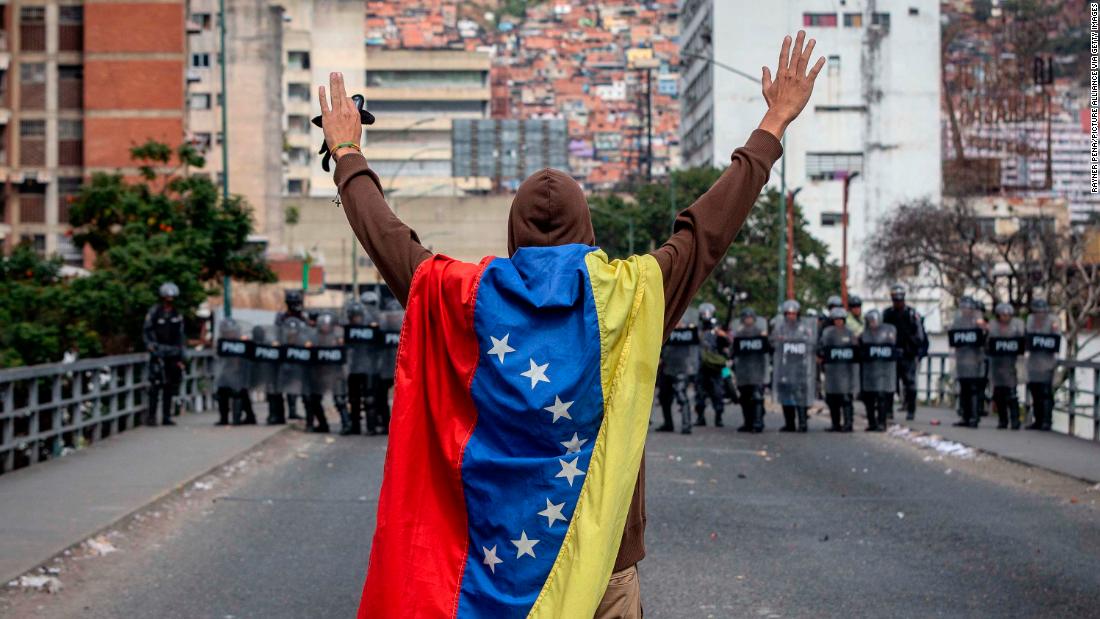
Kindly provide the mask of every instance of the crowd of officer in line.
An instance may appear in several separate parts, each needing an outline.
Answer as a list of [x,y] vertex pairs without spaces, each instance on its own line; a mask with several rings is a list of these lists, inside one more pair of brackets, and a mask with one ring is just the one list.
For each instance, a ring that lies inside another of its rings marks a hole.
[[[917,394],[916,373],[920,359],[928,354],[928,339],[920,314],[907,304],[904,286],[892,286],[890,308],[863,312],[861,298],[851,295],[845,308],[839,296],[830,297],[823,315],[804,314],[797,300],[785,301],[769,324],[751,309],[741,311],[739,323],[727,330],[720,327],[712,303],[699,306],[699,324],[679,323],[662,350],[657,392],[664,422],[655,430],[673,432],[673,404],[679,408],[681,433],[690,434],[693,426],[706,426],[705,411],[709,402],[716,426],[722,427],[726,398],[740,405],[744,419],[738,432],[763,432],[766,388],[783,411],[783,432],[806,432],[809,409],[822,394],[830,415],[830,432],[852,432],[855,400],[861,401],[867,414],[867,431],[883,431],[893,417],[895,393],[900,392],[906,419],[915,419]],[[981,303],[970,297],[963,297],[947,334],[953,352],[960,419],[955,425],[976,428],[989,400],[998,414],[999,428],[1020,428],[1022,421],[1017,392],[1020,360],[1026,355],[1025,379],[1030,393],[1034,420],[1029,429],[1050,430],[1053,405],[1053,381],[1060,341],[1059,326],[1046,301],[1033,302],[1026,323],[1015,317],[1011,304],[997,304],[994,321],[986,321]],[[688,387],[694,386],[694,401],[689,400]]]
[[[383,307],[376,292],[367,292],[338,310],[306,311],[301,290],[285,291],[285,308],[276,314],[273,324],[248,326],[232,318],[222,319],[216,327],[215,395],[219,414],[217,425],[248,425],[258,423],[252,405],[252,393],[264,393],[268,408],[267,425],[285,424],[288,419],[302,419],[297,404],[301,401],[307,431],[327,433],[331,430],[323,407],[327,396],[340,417],[340,434],[387,434],[390,414],[389,396],[394,380],[397,348],[404,311],[394,301]],[[163,425],[172,425],[172,402],[180,387],[184,349],[183,320],[173,304],[180,291],[171,282],[163,284],[158,292],[162,301],[150,309],[145,322],[145,341],[150,354],[151,403],[147,425],[156,425],[157,404],[163,400]]]

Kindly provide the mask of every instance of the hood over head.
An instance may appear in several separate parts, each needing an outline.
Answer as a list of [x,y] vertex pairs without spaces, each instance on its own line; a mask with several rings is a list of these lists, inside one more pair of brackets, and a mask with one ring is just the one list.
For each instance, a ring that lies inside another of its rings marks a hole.
[[560,170],[545,168],[531,175],[520,185],[511,206],[509,217],[508,245],[509,257],[520,247],[556,246],[577,243],[595,246],[595,238],[589,208],[582,188],[572,177]]

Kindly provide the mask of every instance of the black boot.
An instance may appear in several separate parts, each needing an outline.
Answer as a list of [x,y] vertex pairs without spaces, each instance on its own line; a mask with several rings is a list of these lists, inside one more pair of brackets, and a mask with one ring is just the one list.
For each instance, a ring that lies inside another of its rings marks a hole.
[[854,408],[852,402],[850,401],[846,401],[842,409],[843,417],[843,432],[853,432],[854,416]]
[[841,424],[841,405],[836,401],[837,397],[835,396],[830,395],[826,396],[828,401],[827,405],[830,412],[831,426],[826,430],[830,432],[841,432],[843,428]]
[[796,431],[796,427],[795,423],[796,415],[795,408],[790,406],[783,406],[782,410],[784,418],[784,426],[780,428],[780,432],[792,432]]
[[282,394],[272,393],[267,393],[266,397],[268,405],[268,410],[267,425],[281,425],[286,423],[284,404],[284,399]]
[[798,425],[798,431],[802,433],[808,432],[808,411],[807,407],[797,407]]
[[722,422],[723,410],[719,409],[715,411],[715,419],[714,426],[718,428],[724,427],[723,420]]
[[217,426],[225,426],[229,425],[230,404],[231,405],[228,389],[222,387],[217,390],[215,395],[217,402],[219,419],[215,424]]

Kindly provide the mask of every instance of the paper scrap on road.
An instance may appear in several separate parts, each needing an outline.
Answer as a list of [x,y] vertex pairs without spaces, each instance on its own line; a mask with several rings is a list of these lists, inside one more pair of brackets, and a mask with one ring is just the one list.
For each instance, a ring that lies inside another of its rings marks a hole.
[[91,554],[101,556],[112,553],[117,551],[117,548],[108,540],[106,535],[101,535],[99,536],[88,539],[84,544],[89,550]]
[[34,576],[28,575],[24,575],[17,579],[8,583],[8,587],[18,587],[43,591],[50,593],[58,593],[62,588],[61,580],[53,576],[38,575]]
[[914,431],[899,425],[892,425],[888,430],[888,436],[905,440],[920,447],[933,450],[943,455],[965,459],[970,459],[976,456],[975,450],[960,443],[948,440],[936,435],[929,435]]

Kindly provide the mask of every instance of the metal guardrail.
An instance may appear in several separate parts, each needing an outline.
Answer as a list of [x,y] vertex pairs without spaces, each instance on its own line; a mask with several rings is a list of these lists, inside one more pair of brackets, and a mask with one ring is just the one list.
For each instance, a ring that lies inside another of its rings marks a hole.
[[[145,417],[149,400],[149,355],[145,353],[130,354],[80,360],[70,363],[47,364],[0,370],[0,474],[42,462],[140,425]],[[183,380],[177,402],[180,409],[205,410],[212,407],[213,351],[187,351]]]
[[[1063,430],[1058,422],[1058,414],[1067,415],[1064,433],[1100,442],[1100,362],[1072,362],[1059,360],[1056,374],[1055,406],[1054,411],[1056,429]],[[918,367],[918,398],[926,406],[954,407],[957,390],[949,362],[952,357],[951,353],[937,352],[924,357]],[[1030,417],[1030,395],[1022,382],[1020,388],[1024,393],[1022,400]]]

